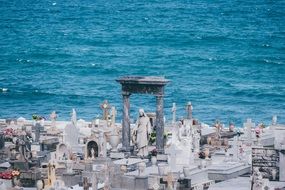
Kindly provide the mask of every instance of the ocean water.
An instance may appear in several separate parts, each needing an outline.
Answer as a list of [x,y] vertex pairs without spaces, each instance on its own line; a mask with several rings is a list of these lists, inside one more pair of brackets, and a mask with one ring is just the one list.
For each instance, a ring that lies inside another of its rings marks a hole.
[[[128,75],[141,75],[164,76],[172,82],[165,88],[165,114],[167,120],[171,120],[171,112],[172,102],[176,102],[178,109],[177,114],[182,118],[185,114],[185,103],[192,101],[194,116],[204,122],[211,124],[217,119],[227,124],[232,121],[239,125],[250,116],[255,122],[270,123],[272,115],[279,115],[279,122],[285,122],[285,0],[274,1],[262,0],[255,1],[225,0],[212,1],[208,0],[187,1],[183,0],[160,1],[156,0],[127,1],[77,0],[46,1],[36,0],[22,0],[16,1],[0,0],[0,118],[16,118],[22,116],[30,119],[33,113],[48,117],[54,109],[59,113],[59,120],[69,119],[72,108],[76,108],[79,118],[90,120],[102,114],[99,105],[105,99],[118,108],[118,122],[121,117],[122,98],[119,84],[114,81],[117,77]],[[133,95],[131,99],[132,119],[137,117],[137,109],[141,107],[148,112],[155,111],[155,100],[152,96],[142,95]]]

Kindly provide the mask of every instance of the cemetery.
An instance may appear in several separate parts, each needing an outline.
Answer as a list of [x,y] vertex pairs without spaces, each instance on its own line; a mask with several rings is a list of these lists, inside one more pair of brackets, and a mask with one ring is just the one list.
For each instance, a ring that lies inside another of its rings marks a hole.
[[[285,189],[285,124],[279,124],[277,116],[273,116],[271,125],[257,124],[247,118],[242,127],[238,128],[231,122],[228,127],[218,121],[211,125],[206,124],[193,117],[193,106],[191,102],[185,102],[185,105],[172,105],[172,121],[164,121],[164,88],[170,81],[162,77],[123,77],[116,80],[122,88],[122,113],[118,113],[116,108],[105,99],[101,105],[102,113],[102,118],[89,121],[78,119],[76,109],[71,110],[70,121],[60,121],[55,110],[51,113],[49,119],[35,116],[31,120],[21,117],[14,119],[0,119],[0,190],[15,190],[19,189],[28,190],[121,190],[165,190],[205,190],[235,189],[244,190],[263,190]],[[156,102],[156,113],[149,113],[141,107],[138,111],[136,122],[132,124],[130,116],[130,98],[131,94],[148,94],[153,95]],[[177,107],[185,107],[185,114],[181,120],[176,114]],[[120,122],[118,117],[122,118]]]

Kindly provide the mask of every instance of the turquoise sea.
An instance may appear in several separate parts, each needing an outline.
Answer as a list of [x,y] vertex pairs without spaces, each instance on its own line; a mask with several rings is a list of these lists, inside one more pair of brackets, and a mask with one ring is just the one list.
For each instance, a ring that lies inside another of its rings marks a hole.
[[[105,99],[118,108],[118,122],[122,114],[121,109],[122,103],[119,84],[115,82],[116,77],[128,75],[145,75],[164,76],[172,81],[166,88],[165,107],[166,119],[171,120],[172,101],[177,103],[179,116],[185,115],[185,103],[192,101],[194,116],[200,120],[211,124],[217,119],[227,123],[232,121],[239,125],[249,116],[256,122],[270,123],[272,115],[279,115],[279,122],[285,122],[285,0],[253,0],[246,1],[236,0],[219,0],[215,1],[205,0],[190,1],[182,0],[160,1],[156,0],[124,1],[114,0],[110,1],[94,0],[52,0],[20,0],[16,1],[0,0],[0,118],[16,118],[22,116],[30,119],[33,113],[48,117],[51,111],[56,110],[59,115],[59,120],[69,119],[72,108],[76,108],[79,118],[90,120],[101,114],[100,103]],[[133,120],[137,117],[137,108],[142,107],[148,112],[155,111],[155,99],[150,96],[133,95],[131,99],[132,115]]]

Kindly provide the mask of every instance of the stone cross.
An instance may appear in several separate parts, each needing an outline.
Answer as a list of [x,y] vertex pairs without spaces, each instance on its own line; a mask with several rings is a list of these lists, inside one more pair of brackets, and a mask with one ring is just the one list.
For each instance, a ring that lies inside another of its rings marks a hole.
[[103,120],[108,120],[109,113],[110,107],[110,106],[107,100],[103,100],[105,101],[100,105],[102,106],[100,106],[103,111]]
[[93,173],[92,178],[92,190],[97,190],[98,189],[97,186],[97,180],[98,182],[97,177],[95,173]]
[[172,123],[175,124],[176,120],[176,114],[177,108],[176,107],[176,103],[173,103],[172,112],[173,116],[172,114]]
[[89,190],[89,186],[88,179],[87,177],[83,177],[83,190]]
[[111,118],[112,116],[111,121],[111,126],[114,127],[115,127],[116,117],[117,112],[115,107],[113,106],[111,109]]
[[192,113],[193,107],[191,102],[188,102],[186,106],[187,115],[187,119],[192,119]]
[[168,190],[172,190],[175,188],[173,188],[175,180],[173,177],[173,176],[171,172],[168,172],[167,177],[166,175],[167,188]]
[[55,111],[53,111],[50,115],[51,123],[51,127],[54,128],[56,127],[56,123],[57,115]]
[[75,109],[73,107],[71,115],[71,121],[74,126],[76,126],[77,122],[77,114]]
[[246,132],[247,140],[247,141],[250,145],[252,142],[252,128],[256,127],[255,126],[255,122],[254,124],[251,119],[247,119],[246,123],[243,124],[244,128]]
[[55,165],[50,163],[48,165],[48,186],[52,186],[56,180],[55,167]]

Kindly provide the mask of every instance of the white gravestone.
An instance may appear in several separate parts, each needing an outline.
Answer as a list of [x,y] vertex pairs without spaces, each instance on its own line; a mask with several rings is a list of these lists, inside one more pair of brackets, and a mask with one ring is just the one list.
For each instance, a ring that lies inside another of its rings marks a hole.
[[64,143],[65,143],[71,147],[75,147],[78,146],[79,131],[75,125],[73,124],[67,124],[64,130],[64,135],[65,139]]
[[238,140],[237,136],[234,136],[233,147],[233,158],[235,162],[236,160],[236,163],[239,159],[239,149]]
[[256,127],[255,126],[255,122],[254,124],[251,119],[247,119],[246,123],[243,124],[245,130],[247,141],[250,145],[252,142],[252,128]]

